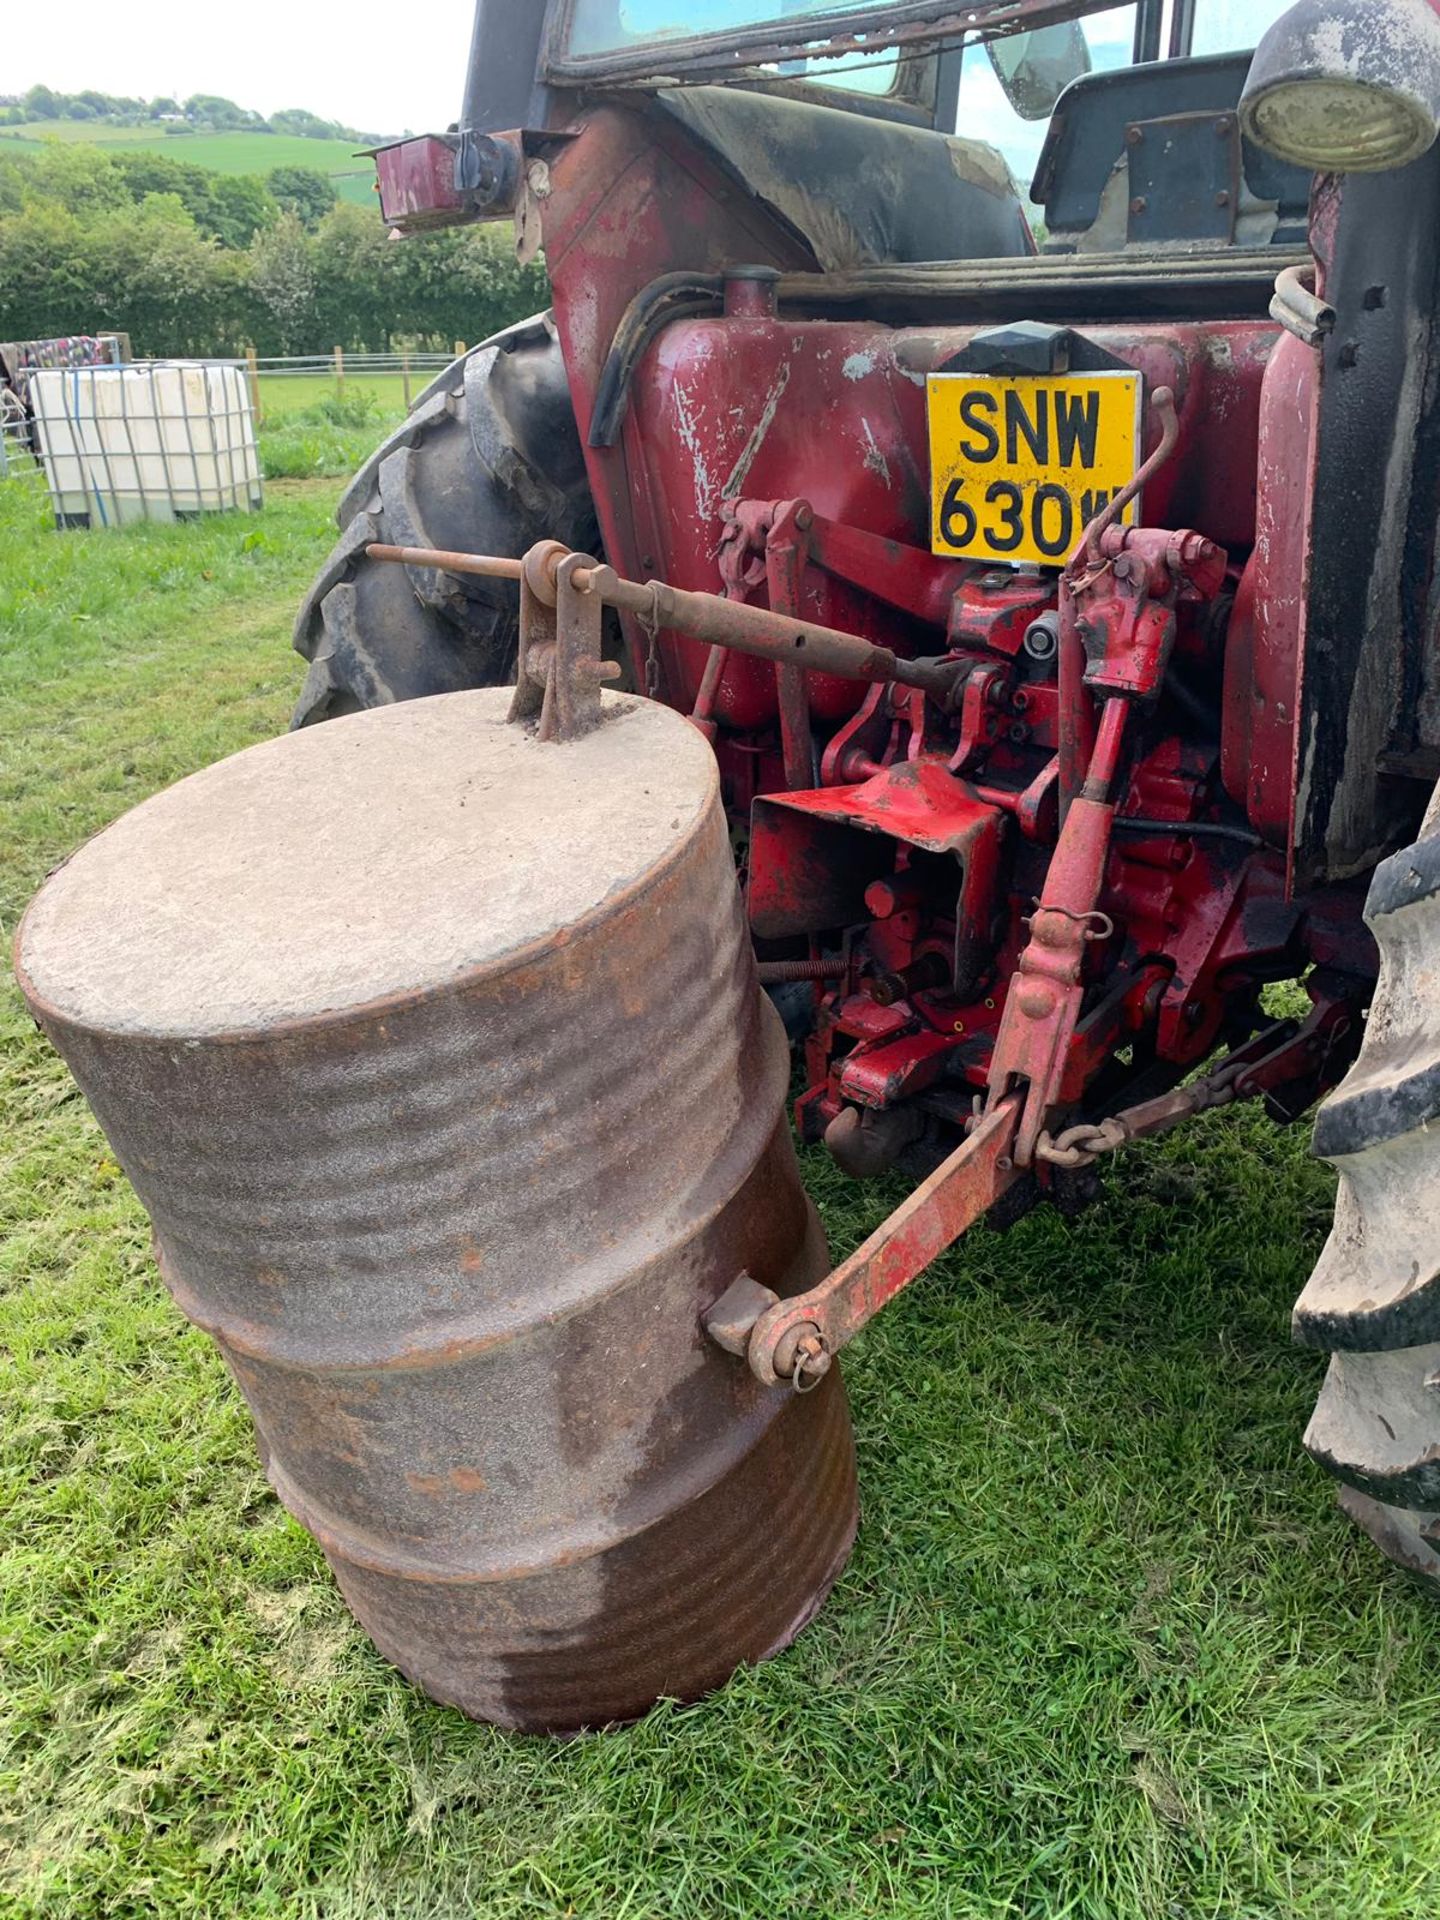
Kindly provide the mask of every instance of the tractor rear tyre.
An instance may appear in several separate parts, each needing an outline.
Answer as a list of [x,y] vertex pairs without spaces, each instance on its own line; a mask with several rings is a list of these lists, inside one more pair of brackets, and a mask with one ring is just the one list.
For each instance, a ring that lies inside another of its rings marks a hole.
[[1386,1554],[1440,1599],[1440,1000],[1440,796],[1438,790],[1416,843],[1375,870],[1365,914],[1380,948],[1381,972],[1356,1066],[1316,1116],[1315,1151],[1338,1169],[1339,1185],[1333,1230],[1294,1313],[1297,1340],[1333,1351],[1330,1367],[1304,1442],[1313,1458],[1341,1481],[1340,1505]]
[[377,450],[350,483],[337,512],[341,536],[300,610],[293,645],[311,665],[291,724],[294,728],[395,701],[506,682],[514,675],[519,601],[514,584],[370,560],[364,551],[370,542],[516,555],[547,535],[586,552],[596,550],[594,512],[554,321],[547,313],[513,326],[455,361],[419,398],[405,421]]

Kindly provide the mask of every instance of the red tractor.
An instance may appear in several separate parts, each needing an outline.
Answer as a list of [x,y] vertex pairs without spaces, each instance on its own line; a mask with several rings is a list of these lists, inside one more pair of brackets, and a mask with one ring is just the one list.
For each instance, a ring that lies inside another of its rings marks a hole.
[[[457,360],[356,478],[341,508],[342,537],[301,613],[296,644],[311,665],[296,723],[512,678],[520,654],[569,657],[685,713],[714,744],[761,971],[804,1052],[797,1125],[858,1179],[903,1162],[920,1181],[900,1211],[819,1287],[785,1300],[744,1277],[710,1311],[708,1329],[766,1381],[812,1386],[853,1333],[975,1220],[1091,1201],[1104,1155],[1210,1107],[1248,1098],[1293,1121],[1324,1094],[1314,1145],[1340,1174],[1336,1225],[1294,1316],[1297,1338],[1335,1353],[1305,1445],[1342,1483],[1343,1505],[1387,1554],[1440,1590],[1440,1178],[1430,1130],[1440,1108],[1440,826],[1424,810],[1440,769],[1440,21],[1426,0],[1303,0],[1296,6],[952,0],[481,0],[461,125],[378,153],[384,217],[404,233],[456,221],[512,219],[521,251],[545,248],[555,307]],[[1018,156],[1046,118],[1028,207],[995,143]],[[1305,1017],[1267,1018],[1264,988],[1302,978]]]

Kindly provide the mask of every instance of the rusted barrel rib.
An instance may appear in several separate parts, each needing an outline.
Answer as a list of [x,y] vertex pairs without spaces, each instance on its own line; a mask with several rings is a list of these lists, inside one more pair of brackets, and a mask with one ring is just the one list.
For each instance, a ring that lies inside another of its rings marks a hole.
[[216,1337],[249,1403],[272,1485],[323,1547],[351,1605],[382,1651],[432,1696],[509,1727],[564,1730],[634,1717],[661,1695],[690,1699],[787,1643],[818,1606],[847,1556],[856,1517],[852,1439],[838,1375],[806,1398],[768,1392],[703,1337],[698,1316],[742,1268],[784,1295],[814,1283],[828,1262],[783,1123],[788,1061],[783,1031],[755,981],[709,746],[684,720],[649,702],[607,695],[605,722],[585,740],[555,747],[504,721],[510,694],[490,689],[380,709],[262,744],[181,783],[108,828],[50,879],[21,924],[16,965],[30,1004],[69,1063],[152,1218],[162,1274],[185,1313]]

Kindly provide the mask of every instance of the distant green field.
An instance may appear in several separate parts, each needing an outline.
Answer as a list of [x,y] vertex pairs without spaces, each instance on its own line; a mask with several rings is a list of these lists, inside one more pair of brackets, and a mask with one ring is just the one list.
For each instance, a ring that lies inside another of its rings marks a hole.
[[130,150],[159,152],[225,174],[263,174],[279,166],[308,166],[330,175],[341,198],[366,207],[374,204],[372,163],[357,156],[352,142],[242,131],[172,135],[152,126],[123,126],[101,121],[53,121],[32,122],[0,135],[30,149],[48,139]]
[[53,138],[68,143],[74,142],[113,145],[162,145],[168,149],[175,147],[178,139],[199,136],[166,136],[163,127],[156,125],[124,126],[101,120],[40,120],[10,130],[24,141],[37,142]]

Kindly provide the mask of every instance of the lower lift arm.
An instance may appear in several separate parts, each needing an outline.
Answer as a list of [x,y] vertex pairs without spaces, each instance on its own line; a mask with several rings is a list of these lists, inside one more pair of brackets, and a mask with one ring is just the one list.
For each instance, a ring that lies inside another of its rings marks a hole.
[[766,1385],[788,1378],[801,1391],[827,1371],[836,1352],[1003,1196],[1020,1174],[1011,1153],[1021,1110],[1020,1095],[1009,1095],[983,1116],[955,1152],[887,1219],[853,1255],[810,1291],[784,1300],[743,1274],[703,1317],[706,1330],[719,1345],[746,1358],[753,1372]]
[[[762,1383],[788,1381],[805,1391],[827,1372],[835,1355],[889,1302],[984,1215],[1025,1172],[1017,1154],[1026,1093],[1017,1089],[994,1102],[951,1156],[847,1259],[813,1289],[784,1300],[743,1273],[702,1317],[707,1334],[726,1350],[744,1357]],[[1199,1114],[1240,1100],[1263,1099],[1277,1120],[1292,1120],[1343,1075],[1354,1056],[1362,1029],[1357,980],[1317,970],[1308,983],[1314,1006],[1305,1021],[1277,1021],[1191,1083],[1101,1120],[1072,1127],[1055,1139],[1042,1131],[1035,1144],[1034,1160],[1059,1168],[1079,1169],[1139,1139],[1170,1131]]]

